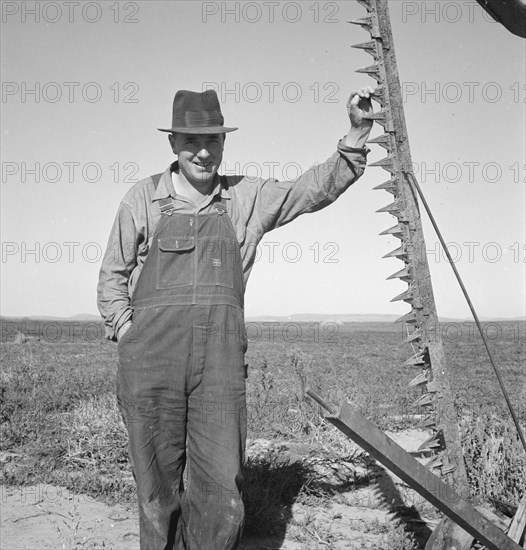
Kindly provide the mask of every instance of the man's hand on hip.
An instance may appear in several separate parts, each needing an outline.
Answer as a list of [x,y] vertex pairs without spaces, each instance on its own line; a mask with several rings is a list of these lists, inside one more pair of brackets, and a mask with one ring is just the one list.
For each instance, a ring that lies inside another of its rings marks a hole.
[[130,327],[132,323],[131,321],[126,321],[120,328],[118,331],[117,338],[118,341],[123,337],[126,332]]

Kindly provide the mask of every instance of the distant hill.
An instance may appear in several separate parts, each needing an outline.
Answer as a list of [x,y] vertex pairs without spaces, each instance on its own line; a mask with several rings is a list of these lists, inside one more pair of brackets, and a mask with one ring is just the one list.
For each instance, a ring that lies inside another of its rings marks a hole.
[[[308,313],[300,313],[287,316],[264,315],[260,316],[246,316],[246,322],[277,322],[281,323],[294,322],[315,322],[356,323],[392,323],[403,315],[387,314],[330,314]],[[14,317],[4,316],[0,316],[0,320],[5,321],[19,321],[28,320],[74,322],[102,322],[101,316],[93,314],[77,314],[70,317],[60,317],[40,315],[32,316],[18,316]],[[487,318],[483,317],[479,320],[483,322],[501,322],[526,321],[526,317],[502,318]],[[443,323],[460,322],[472,322],[473,318],[459,318],[439,317],[439,321]]]
[[12,320],[21,321],[25,320],[36,321],[50,321],[65,322],[67,321],[72,322],[76,321],[83,322],[102,322],[102,318],[98,315],[90,314],[77,314],[70,317],[60,317],[43,315],[21,316],[0,316],[0,320],[5,321],[14,321]]
[[[404,315],[402,314],[398,315],[392,314],[327,314],[304,313],[300,314],[295,314],[287,316],[273,316],[269,315],[259,316],[247,316],[246,320],[250,322],[279,322],[283,323],[292,322],[341,322],[374,323],[392,323]],[[482,323],[491,321],[496,322],[525,321],[526,318],[517,317],[515,318],[481,318]],[[458,318],[439,317],[439,322],[445,323],[458,322],[469,322],[474,320],[471,317],[462,319]]]

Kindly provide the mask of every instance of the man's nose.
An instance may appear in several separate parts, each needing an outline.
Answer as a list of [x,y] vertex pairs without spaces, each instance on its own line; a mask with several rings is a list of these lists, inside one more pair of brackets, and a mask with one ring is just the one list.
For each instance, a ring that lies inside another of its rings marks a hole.
[[198,151],[197,156],[200,158],[208,158],[210,155],[210,153],[206,147],[203,147]]

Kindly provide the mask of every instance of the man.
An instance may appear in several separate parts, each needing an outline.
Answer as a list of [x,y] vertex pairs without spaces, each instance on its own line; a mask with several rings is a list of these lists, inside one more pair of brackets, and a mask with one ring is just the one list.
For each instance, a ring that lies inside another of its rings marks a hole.
[[[225,126],[215,91],[200,93],[183,90],[175,93],[172,127],[165,130],[177,159],[165,172],[142,180],[129,190],[120,205],[100,272],[98,303],[110,339],[119,341],[118,401],[129,435],[129,451],[138,494],[141,550],[181,548],[208,550],[232,549],[238,547],[244,518],[242,499],[242,464],[246,440],[244,289],[256,256],[256,246],[266,232],[290,222],[300,214],[313,212],[330,204],[362,174],[366,160],[366,142],[372,125],[370,96],[372,88],[353,93],[347,105],[351,128],[328,161],[308,170],[294,182],[218,176],[226,134],[238,129]],[[186,485],[183,489],[183,471],[186,465]]]

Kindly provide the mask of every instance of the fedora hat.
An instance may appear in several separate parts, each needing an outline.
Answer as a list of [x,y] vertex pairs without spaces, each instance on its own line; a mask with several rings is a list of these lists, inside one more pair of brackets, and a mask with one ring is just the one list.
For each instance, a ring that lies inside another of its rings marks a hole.
[[180,90],[175,94],[173,105],[172,128],[168,129],[158,128],[159,131],[172,133],[177,132],[193,134],[206,134],[225,133],[234,131],[239,128],[223,126],[224,122],[218,98],[215,90],[207,90],[201,93],[187,90]]

